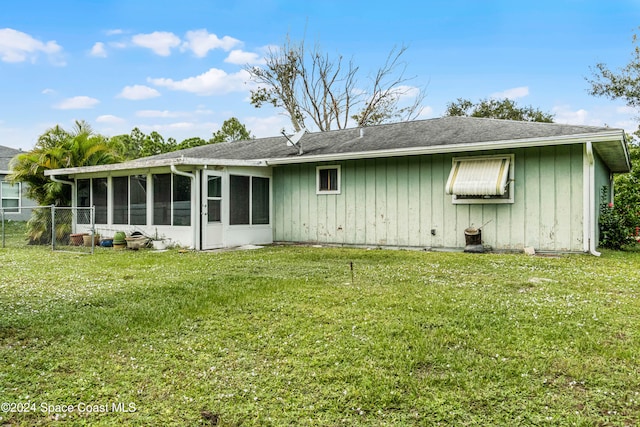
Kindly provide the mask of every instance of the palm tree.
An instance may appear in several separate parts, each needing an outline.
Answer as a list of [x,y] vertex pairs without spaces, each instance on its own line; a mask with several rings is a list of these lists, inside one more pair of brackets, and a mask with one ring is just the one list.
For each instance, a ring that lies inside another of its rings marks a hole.
[[[34,150],[17,155],[10,163],[11,173],[6,177],[11,183],[20,182],[27,183],[26,190],[26,195],[37,202],[41,206],[69,206],[71,201],[71,191],[70,187],[54,181],[44,175],[45,170],[115,163],[121,160],[119,152],[109,144],[108,139],[102,135],[94,134],[90,126],[84,121],[76,121],[72,131],[66,131],[57,125],[44,132],[39,138]],[[37,217],[42,210],[34,210],[34,215],[28,223],[28,235],[30,243],[47,243],[50,233],[47,233],[46,219]]]

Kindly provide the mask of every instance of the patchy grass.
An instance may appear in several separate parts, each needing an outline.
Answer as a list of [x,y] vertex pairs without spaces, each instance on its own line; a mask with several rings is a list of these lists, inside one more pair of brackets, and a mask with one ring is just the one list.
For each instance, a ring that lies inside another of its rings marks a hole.
[[273,247],[252,251],[213,253],[97,250],[93,256],[28,249],[0,249],[0,401],[11,403],[10,411],[0,412],[0,425],[47,425],[58,419],[72,425],[218,425],[222,426],[335,425],[637,425],[640,421],[640,253],[605,252],[603,256],[528,257],[523,255],[468,254],[291,247]]
[[0,248],[23,246],[26,246],[27,242],[26,227],[26,221],[21,221],[5,220],[4,223],[0,222]]

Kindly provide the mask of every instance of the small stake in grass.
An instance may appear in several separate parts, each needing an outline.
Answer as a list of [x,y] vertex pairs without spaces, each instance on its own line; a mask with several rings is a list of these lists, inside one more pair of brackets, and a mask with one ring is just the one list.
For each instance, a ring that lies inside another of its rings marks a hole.
[[351,279],[351,283],[353,286],[354,282],[354,274],[353,261],[351,261],[350,264]]

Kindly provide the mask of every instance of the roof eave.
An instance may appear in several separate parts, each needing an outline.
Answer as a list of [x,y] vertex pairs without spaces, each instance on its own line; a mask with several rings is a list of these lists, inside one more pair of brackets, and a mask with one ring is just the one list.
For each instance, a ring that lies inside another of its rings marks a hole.
[[87,173],[94,173],[118,171],[136,169],[144,169],[165,167],[173,165],[178,166],[235,166],[258,167],[263,167],[268,166],[264,160],[247,160],[225,159],[209,159],[180,157],[181,158],[174,158],[155,160],[135,160],[126,162],[104,165],[91,166],[45,170],[45,176],[72,175]]
[[[347,160],[386,157],[394,157],[418,155],[439,154],[478,151],[535,147],[584,143],[589,140],[593,143],[619,141],[628,159],[628,154],[624,140],[624,132],[620,130],[611,130],[613,131],[549,137],[490,141],[486,142],[428,146],[354,152],[336,153],[317,155],[306,155],[291,157],[267,159],[267,165],[280,165]],[[628,166],[630,171],[630,162]]]

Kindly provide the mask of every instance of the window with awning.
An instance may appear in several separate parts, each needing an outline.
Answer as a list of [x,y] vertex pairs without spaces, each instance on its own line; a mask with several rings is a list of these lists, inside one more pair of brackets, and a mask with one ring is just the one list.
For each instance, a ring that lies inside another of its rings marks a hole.
[[453,196],[453,203],[513,203],[513,157],[509,155],[502,156],[453,158],[452,167],[446,184],[445,193]]

